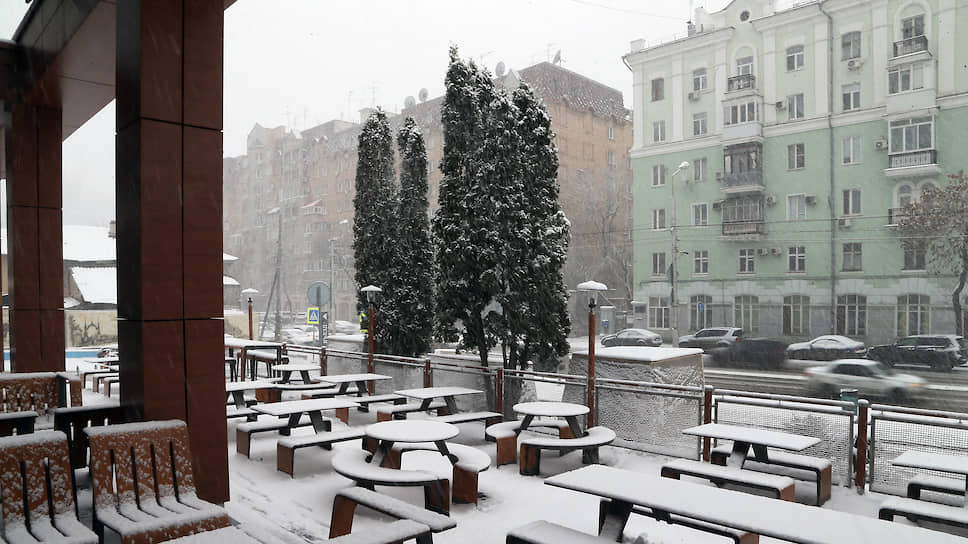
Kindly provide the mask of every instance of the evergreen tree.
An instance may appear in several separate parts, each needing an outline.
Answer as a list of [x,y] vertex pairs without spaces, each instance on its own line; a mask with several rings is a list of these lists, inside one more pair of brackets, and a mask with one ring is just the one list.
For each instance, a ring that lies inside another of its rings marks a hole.
[[[390,330],[386,325],[394,323],[394,309],[386,302],[394,300],[396,276],[387,264],[399,261],[397,244],[396,217],[398,199],[395,186],[393,140],[386,114],[380,109],[367,119],[359,136],[358,147],[358,162],[356,174],[356,191],[354,199],[354,236],[355,280],[360,287],[373,284],[384,291],[373,308],[377,312],[375,331],[374,342],[380,344],[380,351],[384,349]],[[368,304],[363,293],[359,293],[358,306],[365,310]]]
[[401,257],[393,266],[395,275],[393,301],[388,301],[395,311],[396,318],[390,330],[389,347],[391,354],[414,357],[429,351],[433,319],[433,255],[430,241],[427,194],[428,190],[427,171],[427,159],[424,140],[412,118],[407,117],[398,133],[397,140],[401,160],[399,209],[397,214],[398,222],[397,254]]

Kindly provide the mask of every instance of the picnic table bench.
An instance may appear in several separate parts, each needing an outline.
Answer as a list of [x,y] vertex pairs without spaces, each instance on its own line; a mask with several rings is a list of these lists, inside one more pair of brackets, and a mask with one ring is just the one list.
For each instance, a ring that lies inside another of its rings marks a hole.
[[[499,466],[517,462],[517,438],[521,430],[522,420],[514,420],[488,425],[485,429],[485,440],[496,441],[496,456],[495,465]],[[552,420],[532,420],[528,428],[539,427],[546,427],[558,429],[559,438],[574,438],[569,425],[566,421]]]
[[484,393],[478,390],[461,387],[427,387],[395,391],[396,394],[419,400],[421,404],[408,404],[379,409],[377,417],[377,421],[387,421],[393,419],[405,419],[407,414],[412,412],[436,410],[438,416],[450,415],[459,413],[455,397],[465,395]]
[[122,423],[124,419],[124,409],[116,402],[109,404],[100,404],[88,406],[77,406],[57,408],[53,410],[53,423],[54,429],[63,432],[67,437],[70,459],[72,468],[76,469],[88,466],[89,441],[84,429],[91,427]]
[[968,456],[952,455],[908,450],[891,461],[891,465],[935,471],[958,475],[963,477],[958,479],[920,474],[916,475],[907,483],[907,497],[915,499],[920,499],[922,490],[926,490],[962,496],[966,495],[966,478],[968,478]]
[[793,501],[795,497],[795,484],[792,478],[788,477],[745,470],[741,468],[702,462],[689,459],[678,459],[662,464],[661,475],[668,478],[678,479],[683,475],[708,479],[718,486],[728,483],[771,492],[778,498],[789,501]]
[[581,450],[583,454],[581,459],[584,464],[598,463],[599,458],[598,453],[600,447],[611,443],[616,437],[615,432],[603,426],[597,426],[588,429],[584,436],[573,438],[537,437],[528,437],[521,440],[520,445],[519,474],[524,475],[538,475],[540,471],[540,453],[542,449],[548,449],[566,452]]
[[[478,483],[479,473],[489,469],[491,458],[484,452],[474,447],[455,443],[447,443],[447,447],[453,467],[452,474],[452,498],[454,502],[478,504],[479,487]],[[402,465],[402,453],[414,451],[440,451],[436,444],[428,442],[421,443],[399,443],[394,445],[382,466],[399,469]]]
[[883,520],[892,521],[895,516],[902,515],[913,521],[929,521],[945,525],[962,528],[968,528],[968,509],[960,506],[953,506],[914,499],[898,497],[893,497],[884,501],[879,508],[878,517]]
[[251,436],[256,433],[272,431],[278,431],[280,435],[289,436],[292,429],[305,426],[312,425],[316,434],[332,431],[332,423],[329,419],[322,416],[322,410],[337,410],[337,417],[345,421],[348,416],[347,409],[358,405],[353,401],[346,399],[309,399],[255,405],[251,408],[260,413],[276,416],[281,419],[265,421],[248,422],[240,424],[236,427],[236,442],[237,452],[249,457]]
[[450,506],[450,481],[446,478],[442,478],[430,472],[421,470],[401,470],[384,467],[369,462],[371,455],[368,451],[347,450],[339,453],[332,458],[332,466],[334,471],[356,482],[360,486],[373,491],[375,485],[388,486],[408,486],[423,487],[425,508],[449,516]]
[[390,496],[378,493],[372,490],[360,487],[351,487],[339,491],[334,499],[329,538],[333,539],[351,533],[354,514],[358,505],[362,505],[378,512],[403,520],[409,520],[422,524],[435,534],[456,527],[456,522],[447,516],[430,511],[410,504]]
[[335,544],[397,544],[406,540],[415,539],[418,544],[432,544],[431,530],[427,526],[411,520],[398,520],[389,524],[372,527],[367,532],[350,534],[326,541]]
[[606,542],[614,542],[610,539],[586,533],[544,520],[537,520],[522,526],[515,528],[508,532],[506,539],[506,544],[557,544],[561,543],[578,544],[600,544]]
[[[802,477],[797,474],[786,471],[782,474],[799,479],[816,482],[816,505],[823,505],[832,496],[832,463],[827,459],[779,451],[771,451],[767,459],[761,460],[755,456],[747,458],[742,467],[747,470],[766,472],[773,472],[770,467],[774,466],[795,469],[809,473],[810,477]],[[731,446],[718,446],[712,449],[710,460],[714,464],[727,465],[727,459],[731,452]]]
[[297,449],[316,446],[331,450],[334,443],[363,438],[367,435],[361,426],[341,430],[318,433],[311,435],[280,439],[277,443],[277,469],[294,477],[294,456]]

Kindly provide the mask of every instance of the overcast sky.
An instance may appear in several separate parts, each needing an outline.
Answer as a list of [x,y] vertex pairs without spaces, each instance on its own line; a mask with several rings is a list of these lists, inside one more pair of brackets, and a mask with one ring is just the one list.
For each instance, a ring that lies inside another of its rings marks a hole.
[[[446,0],[239,0],[225,12],[224,154],[231,157],[245,153],[245,136],[256,122],[268,127],[285,125],[298,131],[332,119],[357,120],[359,108],[378,105],[391,112],[400,111],[406,96],[415,96],[425,87],[431,98],[442,94],[449,45],[458,45],[462,57],[476,60],[493,72],[499,60],[513,70],[551,59],[560,51],[562,66],[623,91],[626,107],[631,107],[631,73],[621,60],[633,39],[644,38],[653,41],[685,33],[685,21],[690,18],[689,0],[495,0],[480,2]],[[64,224],[106,225],[114,216],[114,108],[112,103],[64,142]],[[26,8],[23,0],[0,0],[0,37],[9,38]],[[695,0],[712,12],[722,8],[729,0]]]

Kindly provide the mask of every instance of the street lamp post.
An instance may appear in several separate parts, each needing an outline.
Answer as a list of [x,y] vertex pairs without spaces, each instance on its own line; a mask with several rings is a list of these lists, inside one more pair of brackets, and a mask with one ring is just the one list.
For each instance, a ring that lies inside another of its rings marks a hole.
[[594,312],[596,305],[596,299],[597,293],[608,289],[604,284],[593,281],[587,281],[577,285],[577,290],[580,292],[588,293],[588,326],[589,331],[588,342],[588,356],[586,404],[589,409],[587,417],[587,428],[595,427],[595,316]]
[[[360,290],[365,293],[368,305],[368,369],[368,373],[374,373],[374,337],[375,329],[373,305],[382,289],[373,285],[368,285]],[[373,381],[368,381],[368,394],[372,395],[374,387]]]
[[675,178],[681,171],[690,169],[690,163],[684,160],[672,174],[670,179],[672,207],[670,218],[670,231],[672,236],[671,279],[672,328],[673,338],[673,345],[678,348],[679,342],[678,327],[679,323],[678,280],[678,260],[679,252],[676,213],[677,205],[675,191]]

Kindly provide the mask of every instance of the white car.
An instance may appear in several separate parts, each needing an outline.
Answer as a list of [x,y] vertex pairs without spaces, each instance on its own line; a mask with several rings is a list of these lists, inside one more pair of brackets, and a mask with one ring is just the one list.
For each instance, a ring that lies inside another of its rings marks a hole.
[[821,335],[809,341],[791,344],[787,348],[786,353],[787,359],[795,359],[829,361],[837,359],[856,357],[864,357],[866,353],[865,343],[840,335]]
[[917,376],[898,373],[883,363],[867,359],[840,359],[825,365],[806,368],[805,373],[811,390],[824,398],[839,398],[841,388],[856,389],[859,396],[870,396],[884,398],[897,402],[909,399],[913,391],[924,385],[924,380]]

